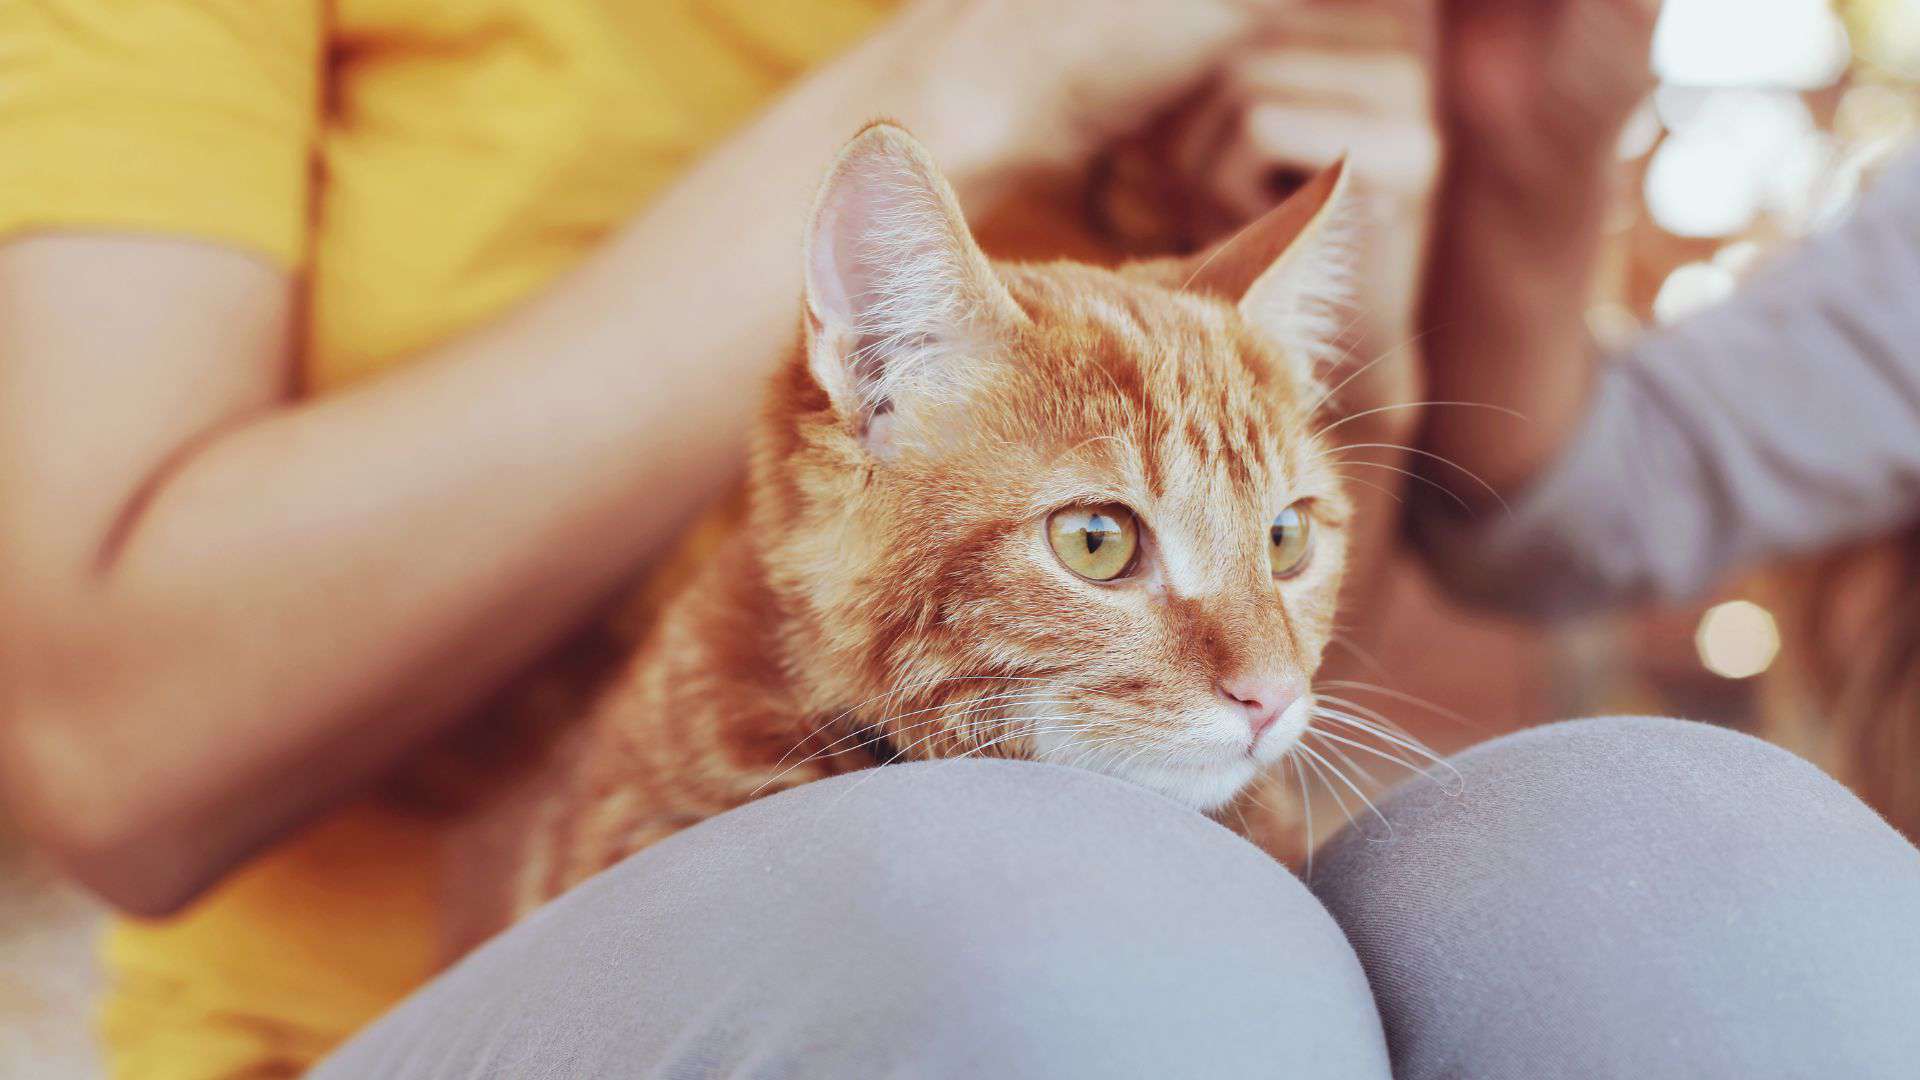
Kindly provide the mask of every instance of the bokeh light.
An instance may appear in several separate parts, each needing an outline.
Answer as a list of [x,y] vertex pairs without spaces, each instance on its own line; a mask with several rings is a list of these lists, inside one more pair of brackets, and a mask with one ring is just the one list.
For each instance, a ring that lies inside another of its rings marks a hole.
[[1765,210],[1796,218],[1803,217],[1833,157],[1831,140],[1819,130],[1807,105],[1796,93],[1770,90],[1664,87],[1656,97],[1656,108],[1671,134],[1656,151],[1645,178],[1646,208],[1660,227],[1677,236],[1703,238],[1730,236],[1748,229]]
[[1713,256],[1713,264],[1726,270],[1737,278],[1743,277],[1760,262],[1765,252],[1761,245],[1751,240],[1737,240],[1720,248]]
[[1657,321],[1665,325],[1731,296],[1737,282],[1735,275],[1725,268],[1710,262],[1692,262],[1677,267],[1666,278],[1654,301],[1653,310]]
[[1623,161],[1632,161],[1643,157],[1652,151],[1664,133],[1664,128],[1654,100],[1650,97],[1640,108],[1636,109],[1623,128],[1616,148],[1619,159]]
[[1772,666],[1781,649],[1781,639],[1775,619],[1768,610],[1748,600],[1735,600],[1719,604],[1707,610],[1700,622],[1695,637],[1696,648],[1702,663],[1709,671],[1728,679],[1744,679],[1762,674]]
[[1852,55],[1847,30],[1825,0],[1667,0],[1662,10],[1654,44],[1653,67],[1664,82],[1696,86],[1754,86],[1811,89],[1832,85],[1845,71]]
[[1644,196],[1649,214],[1661,228],[1679,237],[1725,237],[1748,228],[1758,216],[1762,200],[1759,179],[1735,148],[1716,138],[1690,139],[1676,136],[1665,141],[1656,153],[1646,175]]
[[1643,330],[1641,321],[1632,308],[1616,300],[1602,300],[1588,308],[1585,319],[1588,330],[1596,345],[1603,350],[1611,352],[1628,348]]
[[1850,18],[1860,40],[1859,51],[1863,59],[1893,78],[1920,79],[1920,0],[1854,0],[1848,5]]
[[1834,115],[1834,131],[1840,138],[1853,142],[1891,138],[1899,139],[1911,136],[1920,125],[1920,110],[1910,95],[1883,84],[1863,83],[1848,88],[1840,100]]

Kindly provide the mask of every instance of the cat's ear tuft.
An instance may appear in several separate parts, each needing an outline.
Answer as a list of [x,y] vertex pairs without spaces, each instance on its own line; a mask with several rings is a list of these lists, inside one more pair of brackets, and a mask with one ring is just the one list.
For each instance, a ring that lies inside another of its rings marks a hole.
[[1348,233],[1348,171],[1344,157],[1314,176],[1282,203],[1198,258],[1187,287],[1235,301],[1244,317],[1308,368],[1309,376],[1335,347],[1342,327],[1341,310],[1350,300],[1352,267]]
[[972,238],[952,191],[925,149],[904,130],[885,122],[864,128],[840,153],[815,202],[806,246],[805,277],[808,363],[812,374],[871,450],[888,454],[900,411],[919,397],[951,395],[967,379],[1009,323],[1024,317]]

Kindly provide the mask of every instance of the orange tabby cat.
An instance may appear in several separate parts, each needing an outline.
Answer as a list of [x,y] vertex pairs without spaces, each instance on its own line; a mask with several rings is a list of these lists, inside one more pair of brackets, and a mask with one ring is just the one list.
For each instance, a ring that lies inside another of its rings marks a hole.
[[1331,222],[1344,183],[1339,165],[1205,258],[1105,270],[1077,264],[991,265],[973,241],[949,189],[922,147],[898,127],[870,126],[844,149],[816,203],[806,253],[803,345],[777,375],[753,450],[744,525],[667,609],[643,647],[601,693],[552,765],[525,788],[507,827],[511,872],[494,923],[519,914],[660,838],[764,794],[877,762],[976,755],[1064,762],[1134,781],[1204,811],[1223,809],[1296,744],[1312,711],[1309,685],[1331,633],[1350,508],[1310,423],[1322,397],[1312,367],[1324,338]]

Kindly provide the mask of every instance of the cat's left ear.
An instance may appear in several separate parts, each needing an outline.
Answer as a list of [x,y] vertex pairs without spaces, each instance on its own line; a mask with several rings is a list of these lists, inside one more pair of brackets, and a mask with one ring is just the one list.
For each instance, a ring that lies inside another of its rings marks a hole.
[[952,191],[925,149],[902,128],[877,122],[853,137],[834,165],[815,204],[806,249],[807,352],[810,372],[868,448],[883,458],[894,452],[902,419],[935,402],[960,398],[1004,334],[1026,318],[971,236]]
[[1338,312],[1349,299],[1351,268],[1345,233],[1349,179],[1344,157],[1323,170],[1276,207],[1192,261],[1186,288],[1216,294],[1236,303],[1245,318],[1299,360],[1313,365],[1333,347],[1341,329]]

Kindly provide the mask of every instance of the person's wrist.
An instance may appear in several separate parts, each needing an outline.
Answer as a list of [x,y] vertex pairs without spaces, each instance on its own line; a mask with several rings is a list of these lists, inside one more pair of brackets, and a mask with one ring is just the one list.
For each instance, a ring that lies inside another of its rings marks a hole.
[[1603,144],[1571,145],[1555,151],[1544,147],[1523,157],[1505,149],[1477,144],[1473,137],[1451,132],[1447,136],[1448,147],[1438,189],[1447,215],[1473,214],[1475,221],[1512,223],[1514,227],[1545,235],[1593,228],[1612,197],[1618,172],[1610,140]]

